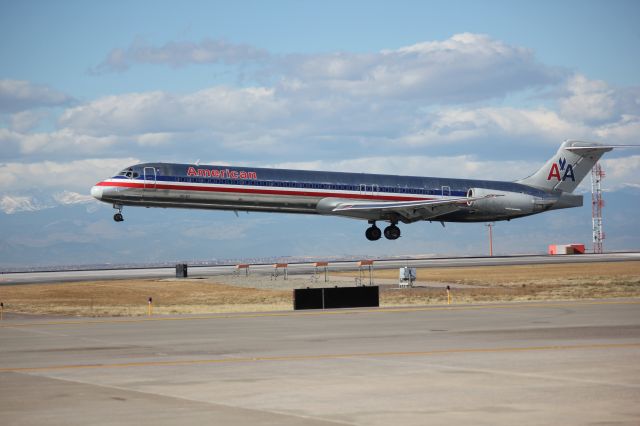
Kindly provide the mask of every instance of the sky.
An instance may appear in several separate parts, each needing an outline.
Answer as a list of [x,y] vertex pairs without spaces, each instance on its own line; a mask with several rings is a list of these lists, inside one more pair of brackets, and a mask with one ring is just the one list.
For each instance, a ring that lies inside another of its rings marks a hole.
[[[486,227],[481,224],[404,224],[402,239],[371,243],[364,238],[365,222],[334,218],[269,214],[234,215],[228,212],[125,208],[125,223],[113,223],[111,207],[90,199],[91,185],[134,163],[150,161],[189,162],[414,175],[515,180],[536,171],[566,138],[617,144],[640,144],[640,5],[637,1],[508,2],[504,1],[353,1],[349,2],[259,1],[133,1],[13,1],[0,2],[0,266],[141,262],[296,256],[473,255],[487,253]],[[640,202],[640,149],[610,152],[602,162],[604,169],[606,250],[640,249],[637,213]],[[496,254],[541,253],[552,243],[581,242],[591,246],[589,179],[577,191],[585,193],[585,207],[497,224],[494,231]]]

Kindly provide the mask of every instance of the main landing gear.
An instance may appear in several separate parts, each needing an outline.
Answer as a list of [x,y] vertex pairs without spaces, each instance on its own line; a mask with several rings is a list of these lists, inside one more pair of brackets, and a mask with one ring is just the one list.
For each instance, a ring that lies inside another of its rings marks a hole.
[[396,224],[391,224],[384,229],[384,237],[390,240],[394,240],[398,239],[401,235],[401,233],[400,228],[395,225]]
[[375,224],[375,222],[373,222],[371,227],[370,227],[366,230],[365,235],[368,240],[373,241],[377,240],[381,238],[382,232]]
[[124,216],[123,218],[122,212],[123,206],[121,205],[115,205],[115,203],[113,207],[118,210],[118,212],[114,214],[113,218],[115,222],[120,222],[124,221]]
[[[375,221],[370,221],[371,226],[366,230],[365,235],[368,240],[373,241],[380,239],[383,233],[380,229],[376,226]],[[397,223],[393,223],[384,229],[384,235],[386,239],[392,240],[396,240],[401,236],[401,232],[399,228],[396,224]]]

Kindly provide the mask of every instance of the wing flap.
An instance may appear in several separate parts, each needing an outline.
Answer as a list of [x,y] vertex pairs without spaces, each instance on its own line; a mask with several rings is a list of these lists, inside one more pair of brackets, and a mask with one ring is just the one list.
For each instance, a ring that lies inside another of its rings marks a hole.
[[429,220],[458,210],[467,206],[473,201],[500,196],[493,194],[476,197],[465,197],[442,199],[436,199],[409,201],[389,202],[376,202],[364,201],[342,200],[336,203],[331,210],[332,214],[348,216],[358,218],[367,219],[378,218],[378,220],[393,216],[399,217],[403,222],[408,223],[420,220]]

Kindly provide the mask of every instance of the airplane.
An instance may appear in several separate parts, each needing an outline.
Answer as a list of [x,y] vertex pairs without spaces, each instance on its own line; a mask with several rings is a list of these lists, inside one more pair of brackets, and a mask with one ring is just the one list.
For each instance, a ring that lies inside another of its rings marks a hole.
[[[516,182],[354,173],[190,164],[144,163],[127,167],[115,176],[97,183],[91,190],[91,195],[98,200],[111,204],[117,211],[113,217],[116,222],[123,222],[123,206],[227,210],[233,211],[291,213],[330,215],[365,220],[370,224],[364,235],[371,241],[379,240],[383,234],[388,240],[397,240],[401,235],[398,222],[407,224],[420,221],[457,222],[490,222],[514,219],[553,210],[583,206],[583,196],[572,193],[604,153],[624,145],[604,145],[592,142],[565,140],[554,155],[535,173]],[[377,221],[390,223],[382,231],[377,225]]]

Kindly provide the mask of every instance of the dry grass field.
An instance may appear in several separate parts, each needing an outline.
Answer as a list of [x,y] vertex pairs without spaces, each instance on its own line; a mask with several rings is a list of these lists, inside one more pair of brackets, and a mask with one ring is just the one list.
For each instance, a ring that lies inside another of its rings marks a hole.
[[[246,278],[255,281],[255,288],[251,288],[251,282],[245,282],[242,286],[230,285],[224,281],[233,282],[222,275],[207,279],[167,280],[121,280],[46,284],[0,285],[0,300],[4,303],[6,312],[87,316],[137,316],[146,314],[148,296],[153,298],[153,314],[171,314],[292,310],[292,290],[275,287],[265,288],[264,276]],[[447,302],[446,284],[456,284],[452,291],[453,303],[498,302],[533,300],[565,300],[622,297],[640,297],[640,262],[612,262],[606,263],[481,267],[418,269],[418,285],[411,289],[399,289],[394,284],[381,285],[381,306],[396,306],[440,304]],[[397,269],[375,271],[375,279],[389,283],[397,278]],[[333,277],[357,276],[357,272],[334,274]]]
[[139,280],[121,280],[5,286],[0,286],[0,298],[4,303],[6,312],[87,316],[133,316],[146,315],[148,311],[148,298],[153,297],[153,314],[174,314],[224,312],[244,312],[282,310],[291,308],[291,291],[265,290],[235,287],[223,284],[192,280],[177,281],[157,280]]
[[[445,288],[448,283],[458,284],[452,291],[454,303],[493,302],[539,300],[565,300],[626,297],[640,297],[640,262],[616,262],[614,263],[564,264],[485,267],[419,269],[417,273],[418,281],[441,282]],[[401,305],[447,303],[446,290],[429,287],[398,291],[385,291],[380,302],[387,305]],[[396,278],[398,272],[394,270],[381,270],[375,272],[375,278]]]

